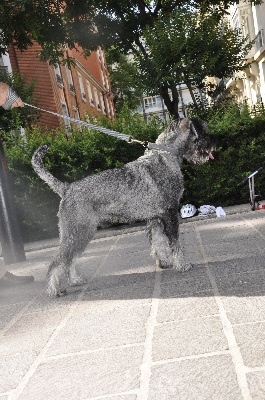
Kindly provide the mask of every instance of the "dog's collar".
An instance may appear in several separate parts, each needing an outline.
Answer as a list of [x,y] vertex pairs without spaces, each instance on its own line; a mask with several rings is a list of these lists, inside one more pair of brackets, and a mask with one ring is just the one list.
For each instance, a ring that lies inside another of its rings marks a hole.
[[154,143],[152,143],[148,142],[147,147],[148,150],[160,150],[168,152],[174,155],[179,155],[179,151],[176,149],[166,146]]

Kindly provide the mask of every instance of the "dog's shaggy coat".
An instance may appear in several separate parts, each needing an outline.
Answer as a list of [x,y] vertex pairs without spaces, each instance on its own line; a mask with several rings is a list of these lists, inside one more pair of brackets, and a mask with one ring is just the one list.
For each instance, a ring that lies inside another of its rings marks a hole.
[[188,270],[191,266],[185,262],[178,240],[178,213],[179,201],[184,191],[183,178],[180,167],[183,158],[196,163],[201,163],[208,160],[214,147],[214,141],[206,134],[207,124],[185,118],[181,120],[172,122],[165,131],[160,134],[153,149],[147,150],[144,155],[120,168],[109,170],[89,176],[79,181],[69,184],[61,182],[46,170],[43,165],[43,158],[50,145],[43,145],[35,151],[32,160],[32,164],[37,174],[61,197],[61,201],[58,215],[59,219],[60,243],[59,251],[48,268],[48,293],[50,297],[56,297],[64,294],[60,287],[60,276],[63,270],[67,275],[71,285],[82,285],[84,282],[73,265],[73,259],[84,250],[87,244],[93,237],[98,226],[107,222],[117,221],[125,223],[141,220],[148,220],[148,236],[151,244],[152,254],[160,268],[168,268],[172,267],[179,271]]

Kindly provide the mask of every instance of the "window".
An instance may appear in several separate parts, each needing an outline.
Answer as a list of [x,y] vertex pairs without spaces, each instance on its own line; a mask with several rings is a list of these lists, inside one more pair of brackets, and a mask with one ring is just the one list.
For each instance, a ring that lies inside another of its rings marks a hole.
[[55,75],[56,79],[56,83],[60,86],[63,86],[63,81],[61,73],[60,66],[57,64],[54,68]]
[[[64,103],[62,103],[62,113],[63,115],[68,117],[69,115],[67,105]],[[64,119],[64,123],[67,130],[70,131],[71,129],[70,121],[68,119]]]
[[104,114],[106,114],[106,110],[105,107],[103,94],[101,92],[100,97],[101,108]]
[[8,67],[4,65],[4,62],[2,57],[0,57],[0,79],[5,79],[8,73]]
[[100,109],[99,99],[98,94],[98,92],[96,88],[94,88],[94,96],[96,104],[97,109]]
[[66,73],[69,86],[70,90],[71,93],[74,94],[75,94],[75,89],[73,83],[72,74],[71,69],[67,66],[64,68],[66,69]]
[[81,95],[82,100],[85,102],[86,102],[86,96],[84,88],[82,76],[78,73],[77,72],[79,84]]
[[89,81],[87,79],[86,82],[87,90],[88,94],[90,103],[93,107],[94,103],[94,102],[92,94],[91,86]]
[[158,96],[154,97],[150,97],[144,98],[144,105],[145,109],[157,107],[155,108],[161,108],[161,98]]
[[256,45],[256,49],[259,50],[262,46],[263,48],[264,42],[263,33],[263,29],[261,29],[258,33],[255,41]]
[[[80,116],[79,113],[78,108],[74,107],[73,108],[74,117],[76,120],[80,120]],[[77,130],[81,131],[82,130],[82,126],[78,123],[76,125]]]

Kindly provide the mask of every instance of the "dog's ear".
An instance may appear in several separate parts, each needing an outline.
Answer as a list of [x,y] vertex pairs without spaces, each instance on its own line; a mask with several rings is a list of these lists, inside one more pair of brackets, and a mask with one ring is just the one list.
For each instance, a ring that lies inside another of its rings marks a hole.
[[179,125],[179,130],[181,134],[186,135],[190,135],[191,131],[194,133],[193,129],[192,128],[192,124],[191,120],[187,118],[184,118],[180,120]]

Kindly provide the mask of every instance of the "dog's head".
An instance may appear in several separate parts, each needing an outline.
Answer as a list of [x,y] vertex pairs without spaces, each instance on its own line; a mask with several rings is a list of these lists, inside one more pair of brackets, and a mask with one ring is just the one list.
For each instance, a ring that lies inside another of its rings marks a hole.
[[200,164],[209,160],[209,158],[213,159],[212,151],[215,150],[216,146],[214,138],[209,135],[209,127],[207,123],[194,118],[189,119],[185,118],[178,121],[174,121],[169,125],[165,131],[160,134],[156,142],[156,143],[165,145],[173,148],[177,150],[180,157],[185,158],[187,161]]

